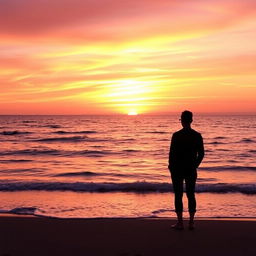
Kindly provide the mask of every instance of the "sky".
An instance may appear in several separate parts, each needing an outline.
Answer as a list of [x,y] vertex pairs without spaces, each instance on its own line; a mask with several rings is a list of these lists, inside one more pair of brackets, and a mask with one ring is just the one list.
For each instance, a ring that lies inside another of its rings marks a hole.
[[256,1],[248,0],[112,0],[0,0],[0,114],[127,114],[131,113],[146,114],[153,114],[177,112],[188,109],[194,112],[256,112]]

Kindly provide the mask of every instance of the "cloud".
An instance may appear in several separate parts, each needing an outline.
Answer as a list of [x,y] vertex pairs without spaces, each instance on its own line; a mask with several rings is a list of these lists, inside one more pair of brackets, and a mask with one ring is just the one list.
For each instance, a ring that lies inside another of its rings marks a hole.
[[158,35],[193,34],[197,32],[204,32],[233,25],[241,20],[250,18],[255,12],[256,3],[252,1],[233,1],[229,0],[219,1],[194,0],[182,1],[175,0],[171,1],[163,0],[158,1],[150,0],[132,0],[128,1],[106,0],[28,0],[2,0],[0,11],[0,28],[2,40],[9,40],[20,38],[21,42],[29,40],[33,42],[43,43],[64,42],[69,43],[104,42],[127,41],[146,37],[150,37]]
[[[70,29],[72,26],[84,24],[88,26],[100,24],[103,25],[107,25],[112,22],[117,22],[124,19],[133,17],[148,11],[152,12],[153,8],[157,8],[162,2],[165,6],[167,1],[160,1],[156,2],[151,0],[143,1],[137,1],[133,0],[129,1],[101,0],[46,0],[9,0],[7,1],[1,1],[0,16],[1,31],[12,34],[33,34],[35,35],[49,31],[53,31],[58,28]],[[172,6],[177,5],[178,1],[172,1],[167,6]]]
[[[43,103],[48,114],[56,106],[60,109],[61,103],[74,106],[85,106],[92,111],[104,111],[108,108],[123,108],[124,113],[129,105],[137,105],[141,112],[148,110],[156,110],[157,106],[168,109],[168,104],[195,104],[197,99],[203,102],[211,99],[212,95],[220,97],[223,93],[234,92],[239,98],[239,91],[236,86],[250,84],[250,90],[254,90],[256,82],[255,71],[255,52],[256,2],[251,0],[244,1],[226,0],[158,0],[132,0],[128,1],[104,0],[0,0],[0,79],[1,103],[10,106],[16,102],[23,103],[24,114],[30,111],[25,109],[39,102],[43,112]],[[248,88],[242,99],[253,94]]]

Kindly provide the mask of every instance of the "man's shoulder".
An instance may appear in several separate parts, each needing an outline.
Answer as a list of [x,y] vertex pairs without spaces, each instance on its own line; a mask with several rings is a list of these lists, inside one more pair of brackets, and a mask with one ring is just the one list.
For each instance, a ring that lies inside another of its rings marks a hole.
[[175,137],[184,136],[182,135],[187,136],[184,134],[192,134],[194,136],[198,137],[202,137],[201,133],[193,129],[185,130],[186,129],[181,129],[173,133],[173,137]]
[[179,130],[173,133],[173,136],[177,136],[183,133],[182,129],[183,130],[182,128],[181,130]]
[[193,129],[191,129],[191,132],[198,136],[201,136],[201,133]]

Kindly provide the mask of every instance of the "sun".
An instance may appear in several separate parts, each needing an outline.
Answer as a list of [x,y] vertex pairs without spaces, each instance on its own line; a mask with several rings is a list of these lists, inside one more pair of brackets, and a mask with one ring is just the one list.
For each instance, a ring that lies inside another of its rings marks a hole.
[[128,112],[129,117],[130,116],[134,116],[139,114],[134,110],[132,110]]

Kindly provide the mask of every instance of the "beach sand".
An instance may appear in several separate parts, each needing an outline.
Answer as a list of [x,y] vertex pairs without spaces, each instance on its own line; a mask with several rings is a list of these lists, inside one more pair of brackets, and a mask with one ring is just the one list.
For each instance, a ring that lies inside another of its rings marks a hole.
[[96,255],[109,256],[136,256],[159,255],[198,255],[211,256],[230,255],[234,256],[239,255],[256,255],[256,221],[243,219],[201,219],[196,221],[196,229],[191,231],[186,228],[182,231],[177,231],[170,228],[171,225],[175,223],[175,219],[66,219],[62,219],[8,215],[0,215],[0,256],[22,256],[61,255],[92,256]]

